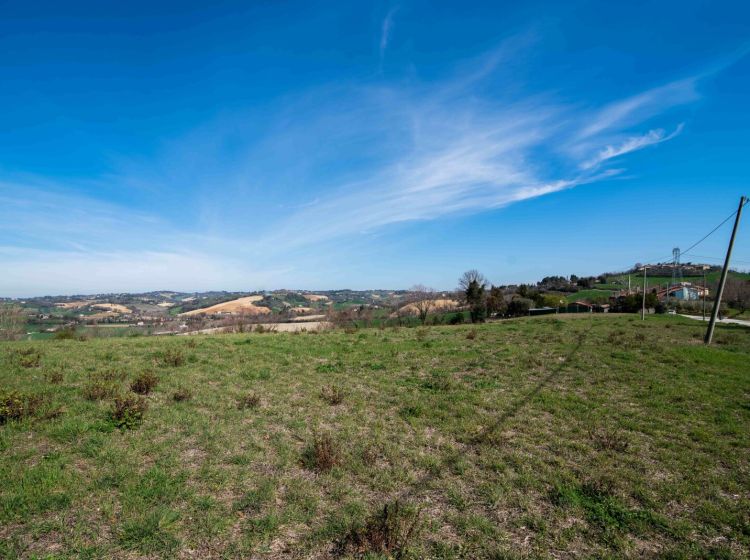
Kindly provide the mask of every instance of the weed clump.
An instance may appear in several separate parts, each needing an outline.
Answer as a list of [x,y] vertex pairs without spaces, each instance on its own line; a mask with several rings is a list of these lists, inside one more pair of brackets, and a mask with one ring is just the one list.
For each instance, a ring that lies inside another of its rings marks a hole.
[[186,360],[184,354],[180,349],[176,348],[167,348],[161,355],[158,360],[161,365],[173,367],[178,367],[184,365]]
[[139,374],[130,384],[130,389],[135,393],[143,395],[149,394],[158,383],[158,378],[154,373],[146,371]]
[[18,350],[15,352],[17,359],[18,365],[24,368],[35,368],[40,366],[42,355],[40,351],[35,348],[28,348],[26,349]]
[[239,410],[257,408],[260,404],[260,397],[254,392],[250,392],[239,397],[237,403],[237,407]]
[[82,393],[85,399],[92,401],[102,400],[114,397],[119,391],[117,386],[113,383],[98,379],[93,379],[86,384],[82,389]]
[[143,397],[130,394],[128,395],[115,397],[111,414],[111,418],[117,428],[126,429],[133,429],[138,426],[142,422],[147,406],[146,400]]
[[191,390],[187,388],[181,387],[176,390],[173,394],[173,400],[176,402],[180,402],[192,399],[192,394]]
[[473,340],[477,337],[478,331],[477,333],[477,329],[472,329],[467,332],[466,337],[469,340]]
[[345,538],[340,547],[344,554],[383,554],[390,558],[400,559],[406,557],[418,538],[422,527],[420,510],[398,500],[386,504],[379,510],[368,518],[363,525],[352,528]]
[[101,381],[115,382],[116,381],[124,381],[127,375],[124,371],[113,369],[106,369],[108,370],[99,371],[92,375],[91,377]]
[[345,395],[345,391],[341,386],[335,385],[327,385],[322,388],[320,395],[321,398],[330,405],[333,406],[341,404],[343,402]]
[[46,374],[44,379],[50,384],[57,385],[63,382],[64,376],[62,372],[58,371],[54,371]]
[[415,403],[404,407],[399,410],[399,415],[406,420],[410,418],[418,418],[424,415],[424,409],[419,403]]
[[24,418],[35,414],[41,402],[41,398],[37,396],[24,394],[16,391],[12,391],[6,392],[4,391],[0,393],[0,425],[12,420],[20,420]]
[[604,425],[589,431],[589,435],[595,446],[601,450],[610,450],[621,453],[626,452],[629,446],[629,442],[619,429],[605,427]]
[[310,470],[320,472],[328,472],[334,467],[341,464],[341,450],[337,441],[328,433],[316,434],[305,449],[302,456],[302,462],[304,466]]

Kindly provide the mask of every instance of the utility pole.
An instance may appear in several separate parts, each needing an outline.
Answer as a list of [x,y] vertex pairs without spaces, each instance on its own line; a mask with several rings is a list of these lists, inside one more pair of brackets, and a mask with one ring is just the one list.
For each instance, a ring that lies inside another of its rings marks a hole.
[[702,308],[702,320],[705,321],[706,319],[706,272],[707,266],[703,264],[702,268],[703,274],[703,284],[702,303],[703,301]]
[[643,270],[643,284],[642,307],[642,320],[645,320],[646,298],[646,293],[647,281],[646,272],[648,267],[644,265]]
[[728,272],[730,260],[736,234],[740,220],[743,206],[747,203],[746,197],[741,196],[739,205],[736,214],[735,221],[726,254],[724,265],[720,279],[710,320],[704,340],[705,344],[710,344],[712,340],[716,320],[718,315]]

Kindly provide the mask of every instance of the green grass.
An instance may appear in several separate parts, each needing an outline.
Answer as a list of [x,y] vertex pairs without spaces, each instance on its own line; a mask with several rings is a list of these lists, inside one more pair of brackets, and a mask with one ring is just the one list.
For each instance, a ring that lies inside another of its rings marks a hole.
[[568,303],[572,303],[578,301],[590,301],[588,300],[597,301],[601,300],[605,303],[608,303],[608,299],[613,292],[612,290],[604,289],[590,289],[580,290],[575,293],[568,294],[565,298]]
[[[623,275],[607,277],[608,284],[599,284],[597,287],[609,289],[622,289],[627,287],[628,283],[628,274]],[[665,285],[672,281],[672,276],[651,276],[647,274],[647,280],[648,286]],[[706,277],[706,281],[707,285],[712,285],[718,282],[722,271],[715,271],[707,272]],[[635,273],[630,275],[631,287],[643,286],[643,277],[642,272],[639,274]],[[702,285],[703,280],[703,276],[684,276],[683,281],[690,282],[696,285]],[[750,281],[750,274],[738,272],[730,270],[729,276]],[[614,284],[614,281],[619,281],[619,284]]]
[[[445,558],[605,557],[742,558],[750,552],[750,329],[720,325],[712,348],[701,345],[702,325],[680,317],[584,316],[570,318],[542,317],[487,324],[299,334],[265,334],[14,342],[0,344],[0,391],[17,393],[36,405],[27,417],[0,425],[0,558],[298,558],[360,557]],[[105,379],[125,395],[133,378],[148,370],[160,380],[148,396],[143,421],[119,430],[110,418],[111,399],[89,400],[83,394],[92,379]],[[324,434],[332,439],[321,452],[336,454],[329,469],[313,468],[309,455]],[[324,387],[342,387],[342,399],[323,399]],[[253,407],[237,405],[248,393],[259,397]],[[177,401],[173,394],[187,387],[192,397]]]

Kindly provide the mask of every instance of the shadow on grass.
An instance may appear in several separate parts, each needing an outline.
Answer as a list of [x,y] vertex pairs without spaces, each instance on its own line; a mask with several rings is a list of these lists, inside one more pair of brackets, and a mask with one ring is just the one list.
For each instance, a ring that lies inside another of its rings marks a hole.
[[[570,365],[572,360],[580,350],[587,338],[594,324],[590,323],[586,329],[577,335],[577,341],[561,362],[544,376],[529,392],[517,399],[490,425],[468,442],[469,446],[476,448],[487,443],[502,426],[512,419],[525,407],[548,385],[558,376],[565,367]],[[440,476],[439,471],[431,471],[402,491],[398,499],[406,499],[413,498],[418,491]]]
[[582,346],[594,324],[589,324],[588,328],[579,334],[577,342],[560,363],[548,373],[526,394],[513,402],[496,420],[493,424],[487,427],[479,434],[472,439],[470,443],[474,445],[480,445],[485,443],[505,424],[512,419],[542,391],[552,380],[556,378],[565,367],[569,365]]

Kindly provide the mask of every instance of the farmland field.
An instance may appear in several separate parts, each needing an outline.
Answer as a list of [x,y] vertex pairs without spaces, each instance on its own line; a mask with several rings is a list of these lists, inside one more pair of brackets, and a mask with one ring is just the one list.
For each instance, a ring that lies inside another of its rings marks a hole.
[[[351,557],[449,558],[600,557],[741,558],[750,554],[750,329],[720,325],[712,348],[701,345],[703,325],[680,317],[588,316],[574,318],[532,318],[469,326],[181,337],[149,337],[0,343],[0,558],[318,558]],[[113,402],[118,394],[148,405],[140,418],[138,405],[113,418]]]

